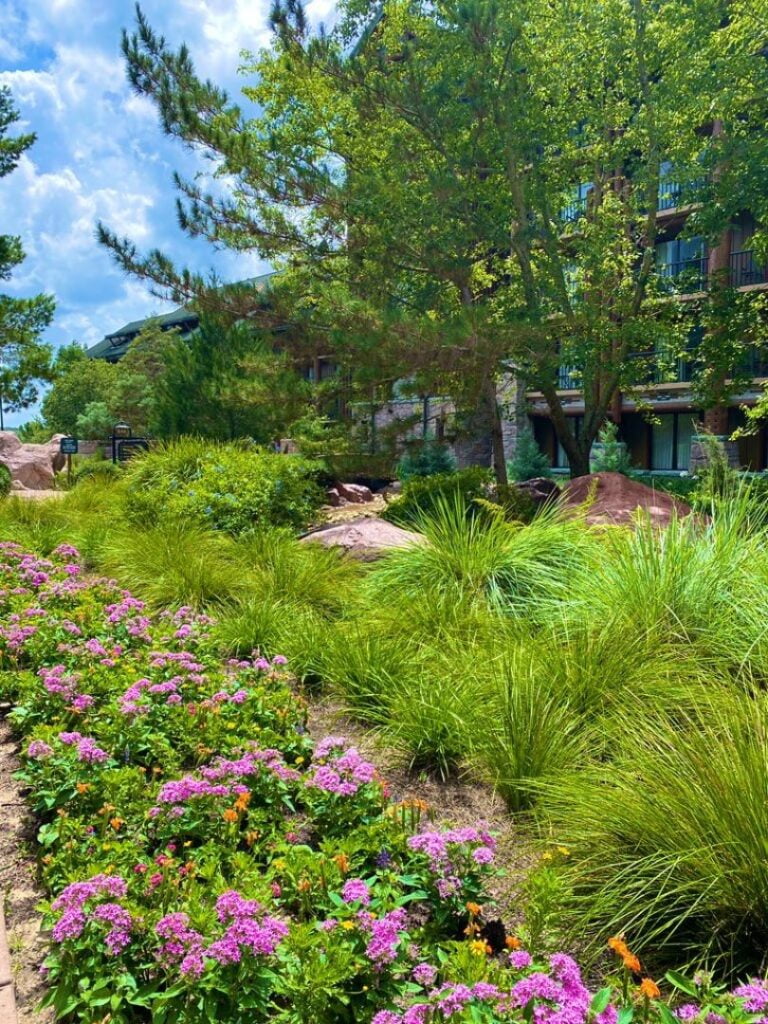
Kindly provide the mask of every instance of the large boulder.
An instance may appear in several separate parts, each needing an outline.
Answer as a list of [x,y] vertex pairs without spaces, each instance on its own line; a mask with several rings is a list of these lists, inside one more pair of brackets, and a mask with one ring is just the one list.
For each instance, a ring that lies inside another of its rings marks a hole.
[[425,538],[420,534],[402,529],[380,518],[370,517],[318,529],[300,538],[301,542],[322,544],[326,546],[339,548],[356,558],[366,561],[374,560],[389,550],[426,542]]
[[567,484],[563,492],[563,501],[566,506],[586,506],[586,518],[588,522],[598,524],[632,524],[638,509],[644,510],[654,525],[666,526],[675,515],[679,517],[692,514],[689,506],[668,493],[632,480],[621,474],[612,472],[601,472],[576,478]]
[[12,489],[17,491],[32,490],[49,490],[54,488],[54,472],[62,458],[59,452],[59,436],[44,444],[23,444],[13,432],[4,431],[0,433],[0,463],[4,464],[11,473]]

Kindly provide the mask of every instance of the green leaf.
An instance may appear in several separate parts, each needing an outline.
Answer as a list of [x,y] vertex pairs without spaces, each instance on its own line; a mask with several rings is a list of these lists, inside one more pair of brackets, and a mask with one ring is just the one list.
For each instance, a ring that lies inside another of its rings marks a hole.
[[589,1009],[590,1014],[596,1016],[606,1009],[611,999],[612,991],[611,987],[604,987],[594,994]]
[[665,979],[676,988],[694,997],[698,994],[697,989],[693,981],[674,971],[670,971],[665,974]]

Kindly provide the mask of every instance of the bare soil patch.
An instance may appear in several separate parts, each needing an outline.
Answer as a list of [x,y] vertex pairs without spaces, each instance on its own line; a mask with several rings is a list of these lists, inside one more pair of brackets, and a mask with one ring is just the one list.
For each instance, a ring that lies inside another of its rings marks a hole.
[[0,889],[4,903],[7,933],[15,986],[19,1024],[47,1024],[54,1019],[51,1011],[38,1011],[37,1006],[46,991],[39,969],[46,952],[46,945],[41,933],[41,918],[36,908],[44,896],[37,882],[36,862],[31,851],[35,836],[32,815],[24,801],[19,783],[12,776],[18,768],[18,745],[7,722],[0,718]]

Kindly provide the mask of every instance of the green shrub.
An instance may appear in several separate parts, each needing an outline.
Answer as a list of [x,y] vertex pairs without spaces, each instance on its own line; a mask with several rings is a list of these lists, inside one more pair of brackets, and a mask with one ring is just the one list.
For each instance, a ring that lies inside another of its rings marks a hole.
[[73,483],[77,484],[85,480],[96,477],[105,481],[119,479],[123,474],[124,468],[120,463],[115,463],[101,456],[92,456],[79,463],[73,470]]
[[482,467],[472,467],[453,473],[436,474],[428,477],[414,477],[404,484],[401,495],[389,503],[382,515],[391,522],[406,527],[413,527],[416,522],[432,513],[442,502],[453,503],[459,500],[470,514],[478,509],[472,504],[475,498],[488,496],[492,479],[491,471]]
[[618,427],[613,421],[607,421],[599,432],[597,441],[593,447],[592,454],[590,458],[590,471],[595,473],[604,472],[614,472],[629,476],[633,473],[632,465],[624,443],[618,440]]
[[400,459],[397,468],[397,478],[403,482],[416,478],[427,477],[452,473],[456,468],[455,459],[445,444],[432,440],[428,440],[417,444],[411,444]]
[[508,464],[507,468],[510,479],[516,481],[524,481],[539,477],[547,477],[551,475],[551,467],[549,457],[539,448],[532,431],[529,427],[520,432],[517,439],[514,457]]
[[226,537],[196,526],[177,521],[139,529],[131,527],[113,530],[105,540],[100,559],[101,565],[123,585],[155,608],[189,606],[198,610],[233,600],[244,592],[246,584],[233,541]]
[[10,471],[4,464],[0,464],[0,497],[7,497],[11,489],[12,479]]
[[768,832],[768,803],[765,798],[766,765],[768,761],[768,709],[763,695],[748,700],[737,694],[727,698],[702,697],[697,713],[682,716],[679,710],[650,709],[639,702],[629,702],[622,724],[622,747],[614,761],[552,784],[543,796],[544,821],[554,840],[579,853],[568,864],[574,894],[567,909],[574,934],[589,936],[601,937],[624,932],[633,948],[651,953],[662,964],[711,961],[718,957],[734,971],[762,972],[768,937],[768,869],[765,854],[765,837]]
[[297,455],[280,455],[260,449],[247,442],[221,443],[185,438],[158,447],[135,459],[127,469],[127,513],[134,521],[151,524],[163,521],[193,522],[235,535],[262,525],[285,526],[300,530],[306,527],[322,500],[322,493],[316,482],[317,466]]

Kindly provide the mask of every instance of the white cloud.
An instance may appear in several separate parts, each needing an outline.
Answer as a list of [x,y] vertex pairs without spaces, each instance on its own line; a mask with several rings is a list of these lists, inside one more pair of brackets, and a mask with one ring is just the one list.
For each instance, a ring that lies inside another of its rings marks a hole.
[[[204,272],[213,268],[222,279],[243,278],[264,272],[266,265],[256,255],[216,252],[202,242],[187,239],[176,226],[172,170],[189,175],[202,167],[194,155],[163,135],[153,103],[135,94],[127,83],[120,48],[121,28],[133,30],[134,0],[0,0],[0,83],[10,85],[22,116],[20,130],[34,130],[39,138],[12,175],[0,180],[0,231],[20,234],[27,253],[26,261],[3,290],[25,295],[48,290],[57,296],[57,316],[48,336],[55,345],[77,339],[90,344],[129,321],[164,309],[143,283],[125,278],[95,239],[95,225],[101,219],[119,234],[133,239],[141,249],[160,248],[178,262]],[[238,73],[241,50],[256,50],[269,43],[269,0],[142,0],[149,23],[175,47],[186,41],[199,72],[214,79],[236,97],[243,82]],[[308,0],[308,15],[314,23],[331,21],[335,8],[334,0]]]

